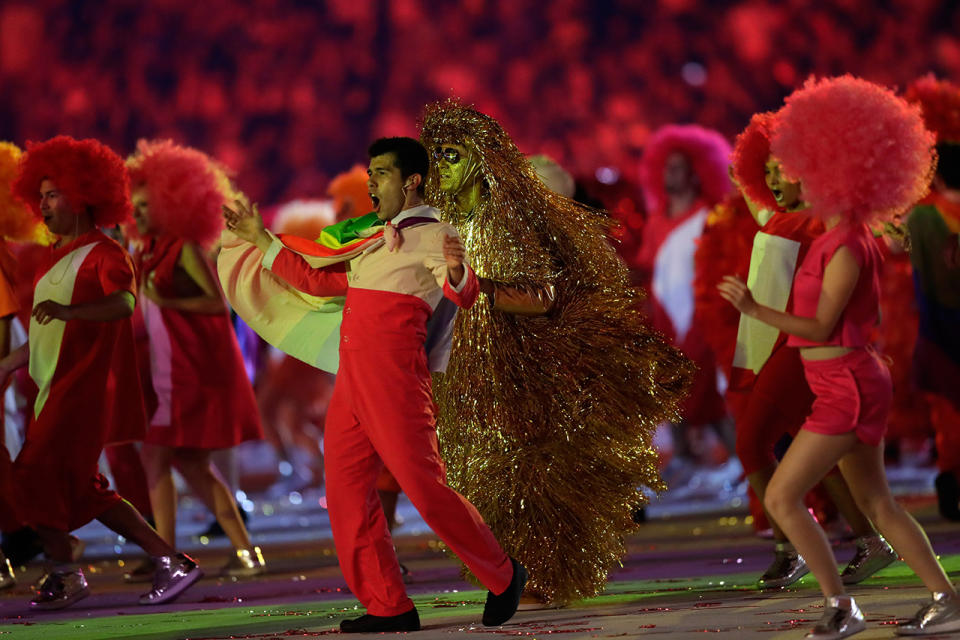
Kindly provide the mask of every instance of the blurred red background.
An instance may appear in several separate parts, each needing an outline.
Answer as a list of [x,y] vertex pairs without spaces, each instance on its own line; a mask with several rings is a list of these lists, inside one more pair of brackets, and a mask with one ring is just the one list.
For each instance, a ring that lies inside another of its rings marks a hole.
[[697,122],[733,137],[755,111],[773,108],[807,75],[849,72],[898,88],[929,70],[947,79],[960,80],[960,15],[953,3],[930,0],[742,1],[663,0],[659,2],[615,0],[465,0],[447,2],[422,0],[251,0],[244,2],[205,0],[100,0],[96,1],[4,0],[0,14],[0,138],[19,143],[63,133],[101,138],[122,153],[130,152],[139,137],[170,137],[213,154],[234,170],[240,185],[254,199],[268,203],[322,195],[331,176],[365,159],[365,144],[378,135],[414,135],[423,104],[453,94],[500,119],[526,153],[548,153],[586,182],[619,182],[605,194],[620,193],[608,206],[635,208],[635,165],[650,130],[668,122]]

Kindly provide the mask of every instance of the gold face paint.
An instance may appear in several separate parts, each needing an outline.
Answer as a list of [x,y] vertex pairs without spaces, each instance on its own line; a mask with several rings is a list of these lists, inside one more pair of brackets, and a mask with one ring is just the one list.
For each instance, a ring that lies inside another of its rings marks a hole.
[[479,164],[470,149],[465,146],[450,142],[446,142],[435,148],[432,153],[438,176],[439,189],[445,193],[455,195],[472,186],[480,172]]

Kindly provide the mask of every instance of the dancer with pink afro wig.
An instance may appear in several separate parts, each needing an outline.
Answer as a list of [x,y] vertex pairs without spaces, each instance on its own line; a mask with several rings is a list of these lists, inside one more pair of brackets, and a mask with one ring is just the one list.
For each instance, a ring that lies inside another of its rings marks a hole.
[[805,376],[815,397],[811,412],[770,480],[764,503],[816,577],[826,598],[824,616],[807,638],[843,638],[865,629],[864,615],[844,589],[827,538],[803,505],[803,496],[837,463],[858,505],[934,595],[914,618],[896,628],[900,635],[924,635],[960,629],[960,599],[936,558],[922,529],[891,495],[884,471],[883,440],[892,399],[890,372],[869,344],[870,333],[879,320],[881,254],[867,222],[886,220],[908,208],[926,193],[934,166],[933,136],[924,127],[919,111],[881,86],[849,76],[820,80],[812,79],[788,98],[772,129],[771,150],[788,179],[800,181],[801,196],[827,230],[812,243],[793,281],[791,313],[757,302],[743,280],[728,275],[718,287],[722,295],[744,314],[790,335],[786,346],[799,348]]
[[[210,459],[211,452],[263,437],[256,402],[223,296],[206,253],[222,228],[221,206],[232,200],[229,182],[217,164],[202,152],[165,141],[141,141],[126,163],[133,188],[134,218],[143,243],[137,255],[143,295],[141,305],[150,344],[151,377],[159,405],[152,415],[142,450],[156,525],[161,536],[170,543],[175,539],[177,495],[171,469],[176,468],[200,500],[211,510],[234,546],[234,552],[222,573],[233,577],[261,575],[266,569],[259,547],[254,548],[232,495]],[[151,562],[146,562],[126,575],[131,582],[151,574]]]
[[717,387],[717,370],[715,357],[704,335],[704,329],[694,321],[694,254],[709,213],[731,190],[728,168],[730,144],[717,132],[695,125],[668,125],[654,132],[647,145],[641,162],[640,177],[647,208],[648,219],[644,227],[639,260],[644,282],[651,294],[650,316],[654,327],[671,339],[678,348],[698,366],[690,393],[681,410],[683,424],[689,428],[677,431],[681,453],[691,447],[686,442],[700,438],[707,433],[705,427],[713,427],[731,452],[734,447],[723,399]]
[[196,563],[159,537],[131,505],[110,489],[98,470],[98,460],[105,445],[141,439],[146,425],[142,393],[137,373],[131,317],[136,300],[134,268],[126,251],[98,229],[97,225],[122,223],[130,213],[128,182],[122,160],[101,142],[60,137],[30,145],[21,159],[13,191],[42,217],[47,229],[58,238],[36,272],[29,342],[0,361],[0,380],[5,381],[13,371],[28,364],[30,375],[39,390],[23,447],[14,464],[14,478],[19,487],[28,487],[17,506],[20,517],[40,534],[46,553],[57,565],[43,579],[30,606],[35,609],[59,609],[87,596],[89,591],[84,575],[75,565],[69,532],[95,519],[142,547],[154,559],[154,588],[140,598],[140,604],[158,604],[172,600],[203,575]]
[[[775,448],[779,440],[787,434],[795,436],[809,413],[814,397],[807,384],[798,350],[786,347],[788,335],[741,313],[727,396],[728,403],[736,421],[736,451],[751,487],[761,502],[776,468]],[[800,198],[801,185],[784,180],[775,157],[770,156],[770,135],[777,117],[774,113],[754,114],[748,126],[736,139],[732,159],[732,175],[761,229],[754,235],[747,282],[757,301],[782,311],[791,305],[791,286],[797,270],[815,239],[824,232],[822,220],[806,211],[808,204]],[[896,555],[857,506],[841,474],[834,468],[822,479],[822,486],[851,528],[856,538],[857,552],[842,573],[843,584],[856,584],[896,560]],[[808,572],[807,565],[774,519],[770,518],[774,539],[774,561],[757,582],[761,588],[778,588],[792,584]]]

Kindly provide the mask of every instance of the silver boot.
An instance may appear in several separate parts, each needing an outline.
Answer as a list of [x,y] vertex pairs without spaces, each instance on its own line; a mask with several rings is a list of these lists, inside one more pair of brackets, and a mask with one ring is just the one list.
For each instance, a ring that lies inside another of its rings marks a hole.
[[184,554],[178,554],[174,556],[161,556],[153,558],[156,569],[152,590],[140,597],[139,603],[145,605],[162,604],[173,600],[194,583],[202,577],[203,573],[195,561]]
[[865,629],[865,623],[864,616],[852,597],[846,596],[832,596],[825,599],[825,609],[821,619],[812,632],[807,634],[805,638],[817,640],[838,640],[859,633]]
[[45,575],[36,590],[35,596],[30,602],[30,608],[34,610],[53,610],[65,608],[89,595],[89,587],[81,569],[74,571],[55,571]]
[[781,588],[794,583],[809,572],[808,568],[803,558],[797,553],[792,544],[785,542],[778,542],[775,546],[775,556],[771,565],[758,580],[759,588],[764,589]]
[[849,585],[859,583],[898,559],[897,554],[881,535],[862,536],[856,540],[856,553],[841,574],[842,584]]
[[945,633],[960,630],[960,596],[946,592],[934,592],[930,603],[921,608],[912,619],[899,625],[896,629],[897,635],[911,635],[915,636]]

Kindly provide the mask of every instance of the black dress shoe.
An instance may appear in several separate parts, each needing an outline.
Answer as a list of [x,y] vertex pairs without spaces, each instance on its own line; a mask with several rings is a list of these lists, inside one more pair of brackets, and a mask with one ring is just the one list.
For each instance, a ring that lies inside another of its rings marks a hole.
[[510,558],[513,568],[513,576],[510,584],[502,594],[498,595],[488,592],[487,598],[483,614],[482,621],[485,626],[500,626],[509,620],[517,610],[528,576],[527,570],[515,560]]
[[949,471],[939,473],[935,480],[935,485],[938,498],[938,505],[940,513],[945,519],[956,521],[960,521],[960,488],[960,484],[955,474]]
[[366,614],[358,618],[340,621],[340,631],[346,633],[366,633],[389,632],[420,631],[421,627],[418,613],[415,607],[402,614],[394,616],[377,616]]

